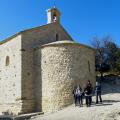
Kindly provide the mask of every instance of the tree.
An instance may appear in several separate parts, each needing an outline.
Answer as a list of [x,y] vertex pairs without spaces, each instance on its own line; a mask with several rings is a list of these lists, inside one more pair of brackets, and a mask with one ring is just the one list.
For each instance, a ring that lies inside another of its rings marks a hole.
[[118,54],[117,56],[118,52],[118,48],[117,45],[113,42],[109,42],[108,47],[107,45],[108,54],[107,52],[108,57],[108,61],[110,68],[111,71],[117,71],[115,70],[116,68],[116,62],[118,58]]
[[103,73],[109,71],[116,71],[116,72],[120,71],[120,51],[119,47],[115,44],[109,36],[107,36],[103,37],[102,39],[100,39],[96,37],[94,37],[92,41],[92,45],[96,50],[96,71],[99,71],[101,75],[101,79],[103,77]]
[[116,62],[115,66],[116,64],[115,68],[115,71],[119,73],[120,75],[120,49],[119,47],[116,53],[117,58]]
[[105,45],[106,47],[108,42],[107,41],[109,40],[108,37],[100,39],[96,37],[94,37],[92,41],[92,45],[96,50],[95,62],[96,64],[96,71],[99,71],[101,75],[101,80],[103,77],[103,73],[109,70],[109,66],[107,61],[107,57],[108,59],[106,52],[107,54],[107,51]]

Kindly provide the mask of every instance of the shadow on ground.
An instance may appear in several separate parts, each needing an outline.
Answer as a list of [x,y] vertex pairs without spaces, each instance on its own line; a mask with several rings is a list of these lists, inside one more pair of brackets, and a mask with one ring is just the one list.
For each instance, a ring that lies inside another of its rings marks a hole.
[[103,102],[101,103],[96,104],[93,100],[92,105],[92,107],[97,106],[106,106],[113,105],[113,103],[115,103],[120,102],[119,100],[103,100]]
[[120,102],[119,100],[103,100],[103,103],[113,103]]

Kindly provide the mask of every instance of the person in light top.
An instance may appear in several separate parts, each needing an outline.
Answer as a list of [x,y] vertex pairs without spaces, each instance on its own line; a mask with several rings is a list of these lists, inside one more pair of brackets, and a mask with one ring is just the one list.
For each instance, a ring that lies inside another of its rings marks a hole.
[[83,93],[82,88],[79,86],[81,85],[77,86],[76,90],[75,88],[73,95],[74,93],[75,106],[78,104],[80,105],[78,106],[83,106],[83,97],[82,99]]

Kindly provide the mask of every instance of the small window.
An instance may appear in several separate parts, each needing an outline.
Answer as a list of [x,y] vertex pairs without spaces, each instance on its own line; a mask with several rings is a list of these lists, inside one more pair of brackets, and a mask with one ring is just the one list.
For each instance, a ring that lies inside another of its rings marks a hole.
[[90,62],[88,60],[88,67],[89,73],[91,71],[90,68]]
[[59,35],[57,33],[56,35],[56,41],[60,40],[59,39]]
[[53,19],[55,23],[57,19],[57,15],[55,14],[53,14]]
[[10,62],[9,56],[7,56],[6,59],[6,66],[9,66]]

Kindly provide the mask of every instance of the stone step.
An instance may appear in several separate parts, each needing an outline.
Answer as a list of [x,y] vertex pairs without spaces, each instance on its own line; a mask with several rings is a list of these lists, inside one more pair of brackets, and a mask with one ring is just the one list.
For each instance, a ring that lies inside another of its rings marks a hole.
[[14,116],[8,115],[0,115],[0,120],[27,120],[34,116],[45,114],[42,112],[36,112],[34,113],[24,114],[16,116],[12,117]]

